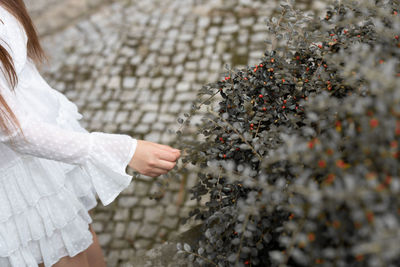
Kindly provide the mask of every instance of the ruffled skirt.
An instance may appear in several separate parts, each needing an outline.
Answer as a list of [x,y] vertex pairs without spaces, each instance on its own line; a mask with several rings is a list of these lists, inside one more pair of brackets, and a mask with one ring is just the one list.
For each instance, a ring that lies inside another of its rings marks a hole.
[[[0,267],[37,267],[39,263],[43,263],[47,267],[52,266],[64,256],[74,256],[87,249],[93,243],[93,237],[89,229],[89,224],[93,221],[88,212],[97,205],[96,193],[92,180],[92,174],[80,166],[29,156],[22,156],[18,160],[0,172]],[[61,97],[60,101],[61,107],[57,122],[60,127],[77,131],[87,131],[81,127],[78,121],[82,116],[77,110],[76,105]]]

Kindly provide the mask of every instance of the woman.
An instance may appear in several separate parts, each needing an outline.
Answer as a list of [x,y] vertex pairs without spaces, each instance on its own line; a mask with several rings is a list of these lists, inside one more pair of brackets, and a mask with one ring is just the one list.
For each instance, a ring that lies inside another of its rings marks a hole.
[[80,126],[78,121],[82,116],[78,111],[76,106],[63,95],[49,86],[40,75],[35,65],[42,62],[45,57],[34,28],[22,0],[0,0],[0,58],[2,70],[0,76],[0,267],[48,266],[90,266],[103,267],[105,263],[96,235],[89,226],[92,221],[88,211],[97,206],[96,193],[104,206],[108,205],[130,184],[132,177],[125,172],[127,166],[145,175],[156,177],[171,170],[180,156],[180,151],[167,146],[135,139],[127,135],[98,132],[89,132]]

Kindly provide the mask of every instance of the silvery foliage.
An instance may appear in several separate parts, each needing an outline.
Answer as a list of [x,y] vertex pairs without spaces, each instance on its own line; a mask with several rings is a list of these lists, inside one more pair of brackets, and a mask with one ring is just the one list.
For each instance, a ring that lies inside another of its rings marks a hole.
[[197,266],[308,266],[319,264],[326,266],[397,266],[400,262],[400,187],[399,170],[400,112],[400,37],[399,1],[392,0],[370,1],[343,1],[332,3],[323,19],[296,9],[292,3],[282,4],[278,15],[267,22],[271,36],[269,48],[259,66],[229,71],[224,80],[203,87],[191,113],[185,116],[187,121],[202,106],[212,106],[211,98],[221,96],[216,109],[209,108],[197,129],[204,138],[199,142],[180,132],[183,148],[188,154],[182,160],[199,168],[199,182],[190,190],[194,199],[209,199],[204,207],[193,210],[191,216],[203,221],[203,232],[196,247],[178,245],[178,250]]

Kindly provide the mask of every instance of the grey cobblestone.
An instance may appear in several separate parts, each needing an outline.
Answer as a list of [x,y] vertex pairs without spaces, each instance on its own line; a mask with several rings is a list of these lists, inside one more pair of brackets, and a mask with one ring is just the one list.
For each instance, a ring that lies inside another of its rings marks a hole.
[[113,220],[118,221],[124,221],[128,220],[129,216],[129,209],[125,209],[127,208],[123,209],[120,209],[116,210],[115,214],[113,218]]
[[157,207],[147,209],[145,210],[145,214],[144,219],[149,222],[154,223],[156,223],[160,221],[163,216],[164,208],[165,207],[159,206],[155,206]]
[[135,196],[122,196],[118,198],[118,205],[123,208],[134,208],[134,206],[138,203],[139,199]]

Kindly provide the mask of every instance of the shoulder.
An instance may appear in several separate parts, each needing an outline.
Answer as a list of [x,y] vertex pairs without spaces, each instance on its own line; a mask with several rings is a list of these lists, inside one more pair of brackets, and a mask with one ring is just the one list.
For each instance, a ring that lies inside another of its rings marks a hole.
[[0,5],[0,34],[9,34],[20,35],[20,37],[26,37],[25,31],[23,26],[19,20],[5,8],[4,7]]
[[14,15],[10,13],[7,9],[0,5],[0,28],[3,29],[8,28],[6,27],[16,26],[16,20],[17,20],[14,16]]
[[0,5],[0,45],[9,53],[13,60],[16,68],[17,73],[21,70],[27,58],[27,45],[28,39],[26,34],[24,28],[18,19],[6,9]]

